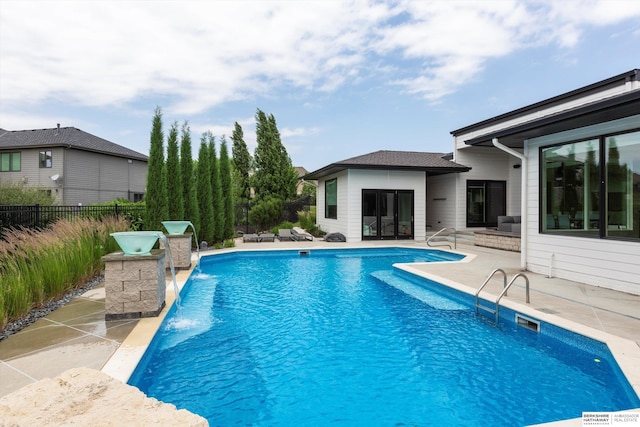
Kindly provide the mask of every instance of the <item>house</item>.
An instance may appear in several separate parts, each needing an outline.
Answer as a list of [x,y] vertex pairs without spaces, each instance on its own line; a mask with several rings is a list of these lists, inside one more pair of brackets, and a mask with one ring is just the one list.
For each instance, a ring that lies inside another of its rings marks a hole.
[[145,193],[148,157],[144,155],[73,127],[61,127],[32,130],[9,131],[0,128],[0,182],[20,182],[30,186],[42,188],[53,193],[58,203],[65,205],[87,204],[124,198],[133,202],[142,200]]
[[499,216],[507,215],[521,217],[521,269],[640,295],[640,70],[635,69],[592,84],[453,131],[453,152],[450,158],[427,153],[377,152],[332,164],[305,176],[318,180],[318,225],[325,231],[343,233],[351,242],[372,238],[401,238],[401,231],[412,220],[409,238],[424,239],[426,226],[474,231],[496,228]]
[[339,232],[343,234],[349,242],[379,239],[424,239],[427,225],[426,211],[427,181],[433,177],[460,172],[467,172],[469,168],[451,161],[446,154],[440,153],[406,152],[400,151],[378,151],[337,162],[306,175],[305,180],[318,180],[316,221],[321,229],[329,233]]
[[446,226],[471,230],[495,225],[498,215],[521,216],[521,267],[526,270],[640,295],[640,70],[635,69],[601,81],[451,132],[454,139],[454,160],[472,167],[470,173],[429,181],[429,189],[443,187],[456,198],[443,207],[432,203],[427,208],[427,216],[442,221]]

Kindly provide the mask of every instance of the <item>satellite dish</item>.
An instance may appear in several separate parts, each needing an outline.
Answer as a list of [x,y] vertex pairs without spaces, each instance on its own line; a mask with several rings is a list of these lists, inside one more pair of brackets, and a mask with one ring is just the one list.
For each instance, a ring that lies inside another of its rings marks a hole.
[[56,174],[50,177],[52,179],[50,180],[57,181],[59,178],[59,174]]

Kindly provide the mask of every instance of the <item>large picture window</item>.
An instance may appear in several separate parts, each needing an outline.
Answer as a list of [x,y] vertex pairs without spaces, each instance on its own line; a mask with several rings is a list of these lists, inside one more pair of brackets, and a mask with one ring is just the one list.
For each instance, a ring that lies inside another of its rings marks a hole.
[[21,152],[16,152],[12,153],[0,153],[0,172],[10,172],[21,171]]
[[615,237],[640,239],[640,132],[636,131],[544,148],[541,152],[541,231],[545,233],[567,233],[578,236],[597,237]]
[[337,178],[325,181],[325,218],[337,219]]

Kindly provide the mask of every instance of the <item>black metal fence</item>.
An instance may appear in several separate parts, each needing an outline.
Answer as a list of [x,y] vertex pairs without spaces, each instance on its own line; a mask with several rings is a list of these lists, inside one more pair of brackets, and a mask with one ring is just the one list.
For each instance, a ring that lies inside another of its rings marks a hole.
[[123,215],[127,216],[134,222],[139,222],[144,215],[145,211],[145,206],[121,205],[97,206],[42,206],[38,204],[34,205],[0,205],[0,235],[2,235],[2,230],[6,228],[44,228],[56,221],[62,219],[85,218],[89,217],[97,219],[109,216],[119,216]]

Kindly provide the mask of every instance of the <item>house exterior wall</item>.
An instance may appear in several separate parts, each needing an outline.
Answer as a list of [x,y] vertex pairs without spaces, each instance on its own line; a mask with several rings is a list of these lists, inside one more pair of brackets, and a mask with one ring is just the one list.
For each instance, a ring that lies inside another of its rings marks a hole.
[[456,152],[456,162],[472,167],[469,172],[457,174],[453,177],[456,182],[455,193],[449,193],[455,195],[455,223],[447,226],[462,230],[467,229],[467,181],[474,180],[506,181],[506,215],[520,215],[520,194],[521,182],[519,169],[513,169],[513,165],[520,163],[519,159],[513,157],[496,148],[490,147],[480,147],[466,146]]
[[133,193],[144,193],[146,178],[147,163],[141,161],[80,150],[65,149],[65,165],[66,175],[64,179],[64,198],[65,204],[71,205],[110,201],[119,198],[130,199]]
[[431,232],[437,231],[443,228],[457,228],[456,218],[457,206],[456,199],[457,174],[447,174],[445,175],[432,176],[427,178],[426,217],[426,229]]
[[[21,152],[21,171],[0,173],[0,181],[5,182],[22,182],[29,186],[50,190],[59,204],[67,205],[88,204],[113,200],[117,198],[124,198],[132,201],[133,193],[144,194],[146,186],[147,163],[142,161],[92,152],[59,147],[48,147],[44,149],[37,148],[14,150],[2,150],[6,152]],[[39,168],[39,154],[41,150],[51,151],[52,157],[52,168]],[[59,179],[56,183],[50,178],[55,175],[59,175]]]
[[540,215],[539,153],[541,147],[563,142],[573,141],[637,128],[640,121],[640,115],[601,124],[545,136],[527,141],[526,149],[529,172],[528,176],[527,217],[526,229],[528,241],[528,246],[526,262],[528,270],[542,274],[551,274],[558,277],[640,295],[640,243],[636,242],[597,238],[575,237],[564,235],[541,234],[539,229]]
[[[325,177],[319,180],[317,203],[317,222],[319,227],[328,233],[339,232],[345,235],[348,242],[362,242],[362,189],[414,190],[414,240],[424,240],[425,236],[426,212],[426,188],[425,173],[413,171],[363,170],[353,169],[346,172]],[[325,181],[338,177],[338,197],[337,220],[324,218],[325,193],[324,195]]]
[[[316,213],[316,222],[320,229],[328,233],[341,233],[347,237],[348,233],[348,196],[348,176],[347,171],[321,178],[318,182],[316,204],[317,208]],[[329,180],[337,178],[337,219],[325,218],[325,202],[326,198],[325,191],[325,182]]]

